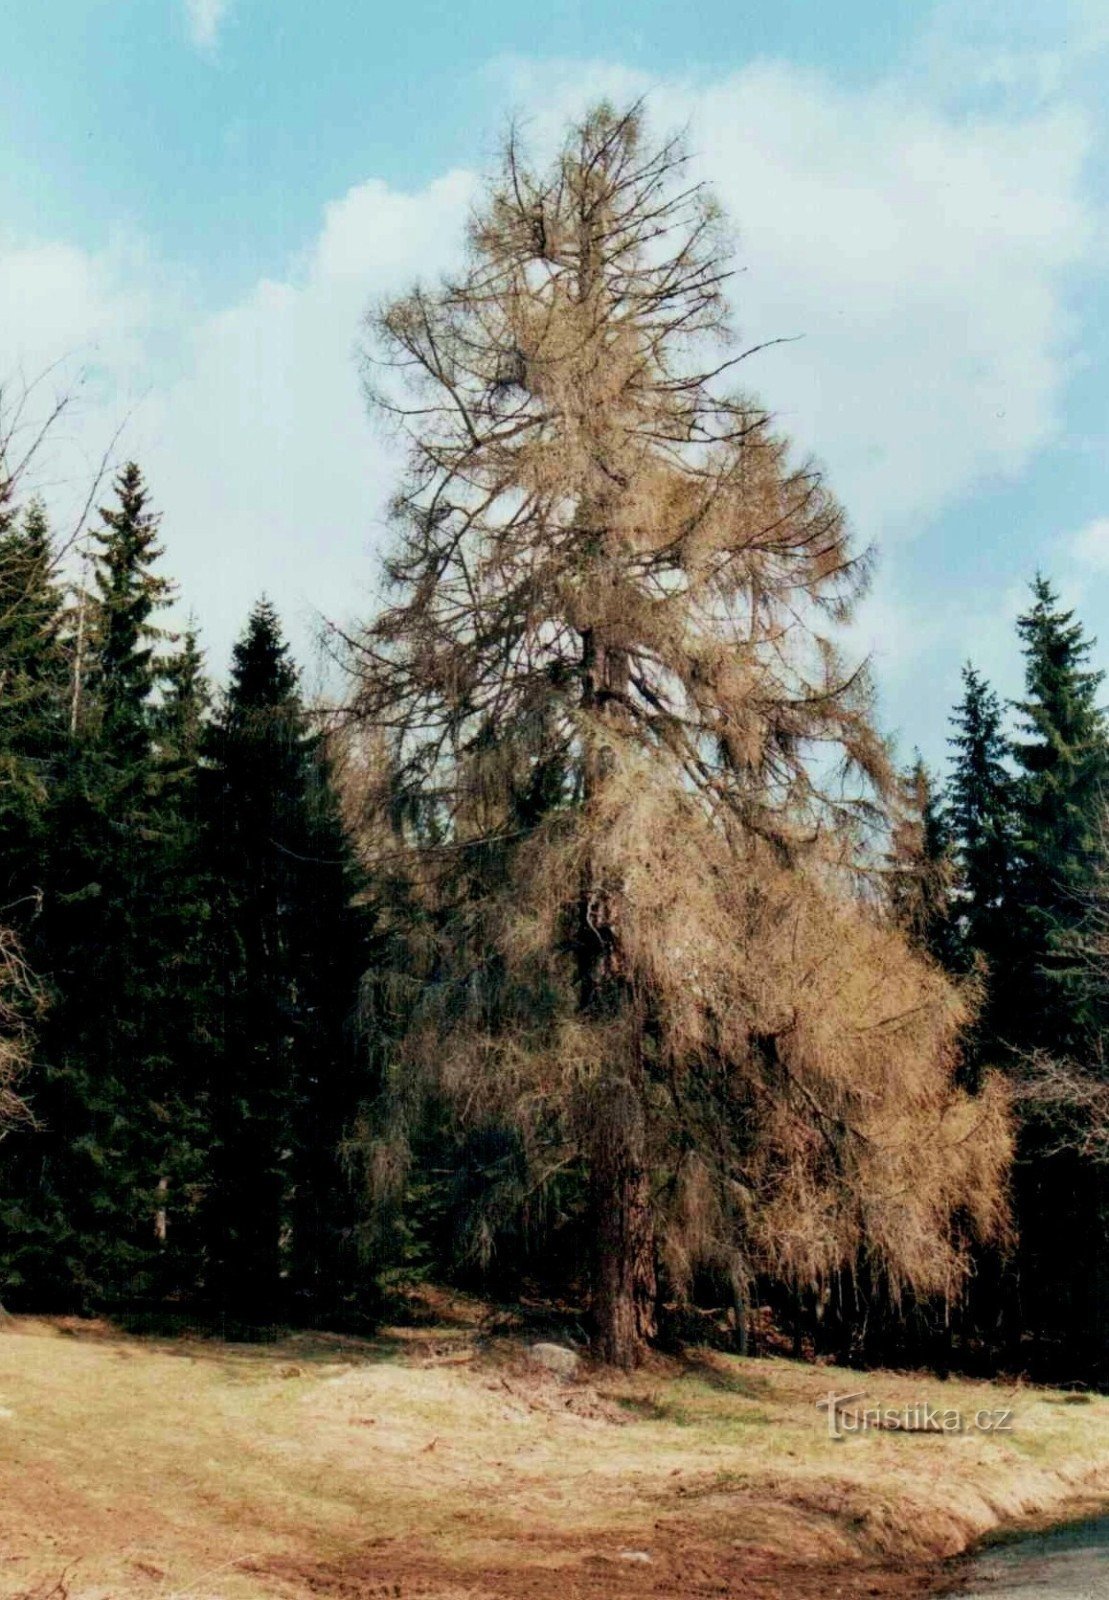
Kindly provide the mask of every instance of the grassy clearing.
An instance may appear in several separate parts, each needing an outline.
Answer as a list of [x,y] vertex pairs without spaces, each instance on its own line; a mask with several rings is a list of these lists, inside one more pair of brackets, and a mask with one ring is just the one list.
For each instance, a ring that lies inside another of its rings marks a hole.
[[[103,1326],[16,1319],[0,1336],[0,1596],[45,1592],[64,1572],[70,1597],[219,1596],[240,1600],[276,1595],[548,1596],[731,1593],[831,1593],[829,1572],[887,1594],[926,1582],[926,1563],[1005,1523],[1057,1512],[1109,1489],[1109,1401],[909,1375],[844,1373],[784,1362],[695,1355],[628,1378],[593,1372],[567,1383],[534,1368],[521,1345],[481,1341],[463,1316],[443,1328],[388,1332],[374,1342],[299,1337],[268,1347],[132,1339]],[[880,1430],[833,1443],[816,1401],[830,1389],[865,1392],[886,1406],[1013,1407],[1013,1432],[924,1437]],[[895,1583],[889,1563],[909,1564]]]

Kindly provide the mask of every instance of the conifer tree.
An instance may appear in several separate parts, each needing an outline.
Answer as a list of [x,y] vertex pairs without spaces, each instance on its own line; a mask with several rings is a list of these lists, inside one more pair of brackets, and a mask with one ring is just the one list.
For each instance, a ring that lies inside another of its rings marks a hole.
[[957,944],[953,897],[955,872],[953,846],[947,815],[939,800],[931,773],[918,753],[913,766],[902,776],[895,802],[887,869],[888,896],[893,917],[915,943],[948,971],[957,969]]
[[204,1230],[197,1201],[206,1180],[211,1137],[208,1102],[208,1071],[214,1012],[219,994],[211,953],[211,886],[203,814],[203,748],[210,707],[210,692],[195,626],[190,625],[175,650],[160,659],[161,688],[153,719],[154,785],[153,798],[163,890],[153,907],[149,934],[153,948],[162,952],[161,986],[166,1001],[154,1023],[160,1057],[166,1064],[166,1080],[161,1093],[160,1148],[155,1231],[160,1257],[159,1291],[195,1294],[203,1271]]
[[352,863],[320,744],[301,703],[297,676],[272,606],[264,599],[255,607],[233,655],[230,683],[206,742],[214,953],[221,991],[211,1070],[212,1170],[207,1216],[211,1292],[217,1304],[238,1324],[261,1324],[292,1315],[335,1316],[358,1297],[353,1201],[341,1169],[341,1138],[357,1107],[357,1064],[351,1022],[362,958],[351,900],[355,886]]
[[185,775],[195,775],[201,757],[205,724],[210,705],[210,693],[204,670],[204,660],[195,626],[190,625],[183,636],[180,649],[166,658],[162,666],[163,692],[156,720],[156,734],[159,753],[166,766]]
[[158,559],[157,525],[139,469],[131,463],[116,478],[117,504],[104,508],[95,534],[94,590],[80,598],[82,645],[64,769],[54,791],[48,880],[35,936],[51,998],[29,1087],[40,1127],[13,1176],[5,1259],[9,1280],[26,1286],[41,1303],[86,1308],[149,1292],[156,1281],[166,1198],[159,1188],[174,1138],[179,1085],[169,1045],[173,1001],[170,955],[156,937],[161,904],[175,889],[166,871],[154,731],[158,677],[156,610],[170,597],[170,586],[153,570]]
[[979,950],[992,962],[1004,946],[1006,914],[1012,890],[1013,856],[1013,782],[1007,766],[1009,746],[1003,730],[1001,702],[981,674],[968,662],[962,671],[963,695],[951,718],[954,729],[949,741],[955,751],[948,791],[948,807],[960,872],[960,919],[962,940],[969,955]]
[[1081,1026],[1072,939],[1084,916],[1086,898],[1099,868],[1102,845],[1102,814],[1109,775],[1109,729],[1097,698],[1105,675],[1088,667],[1093,643],[1071,611],[1062,609],[1050,581],[1038,575],[1032,586],[1033,604],[1017,621],[1025,660],[1025,698],[1016,703],[1022,735],[1012,746],[1019,773],[1016,791],[1016,975],[1020,988],[1014,991],[1016,1044],[1064,1052],[1073,1045]]
[[[0,657],[3,661],[3,707],[9,727],[12,710],[36,712],[35,701],[57,687],[59,661],[64,658],[61,647],[63,596],[54,574],[55,559],[45,507],[35,499],[22,516],[0,517]],[[50,721],[57,721],[53,707]]]
[[98,722],[99,743],[120,771],[133,758],[140,778],[150,757],[155,691],[160,680],[155,648],[165,634],[152,619],[172,598],[173,586],[154,569],[164,552],[158,544],[158,518],[149,510],[149,495],[138,466],[132,462],[121,471],[115,485],[119,505],[101,510],[101,526],[94,531],[96,600],[92,612],[88,691]]
[[[1064,1062],[1089,1056],[1100,1022],[1097,993],[1090,989],[1085,947],[1090,900],[1104,869],[1103,811],[1109,767],[1109,729],[1098,699],[1104,675],[1088,665],[1093,643],[1072,611],[1062,608],[1052,584],[1039,574],[1032,584],[1032,604],[1016,623],[1024,654],[1025,696],[1016,705],[1020,734],[1012,748],[1018,772],[1014,792],[1015,837],[1009,978],[999,986],[994,1002],[1019,1072],[1031,1058]],[[1021,1318],[1054,1369],[1060,1357],[1049,1353],[1053,1344],[1072,1347],[1085,1369],[1104,1368],[1103,1327],[1109,1295],[1103,1251],[1108,1204],[1104,1174],[1075,1151],[1057,1149],[1052,1134],[1033,1113],[1023,1130],[1015,1193],[1020,1242]]]
[[54,575],[55,557],[45,512],[40,502],[32,502],[23,517],[0,516],[0,843],[0,894],[11,918],[24,935],[34,920],[46,875],[46,854],[51,847],[53,793],[67,742],[69,660],[63,633],[63,595]]
[[1014,932],[1016,859],[1015,782],[1010,767],[1010,746],[1004,730],[1001,701],[981,674],[968,662],[962,672],[963,695],[950,720],[954,729],[949,741],[954,753],[948,785],[948,813],[957,874],[954,914],[955,962],[962,971],[975,976],[980,992],[978,1013],[966,1054],[969,1072],[976,1073],[980,1064],[1011,1046],[1014,1006],[1022,1003],[1013,990],[1016,985]]
[[[14,503],[13,486],[0,475],[0,898],[5,926],[0,929],[0,1134],[27,1131],[26,1106],[16,1093],[27,1069],[32,1025],[40,1017],[44,995],[28,964],[28,949],[41,899],[51,843],[51,797],[64,744],[67,666],[62,636],[62,596],[54,577],[54,553],[44,507],[34,500],[21,516]],[[0,1184],[0,1240],[3,1233],[7,1186]],[[10,1145],[5,1152],[5,1166],[11,1166]]]
[[[956,1207],[987,1231],[996,1224],[1007,1143],[998,1097],[976,1106],[950,1082],[961,1003],[939,972],[848,893],[853,830],[880,810],[890,783],[885,748],[871,721],[865,675],[843,664],[833,636],[866,576],[839,507],[813,468],[795,466],[758,405],[726,391],[726,258],[713,199],[688,179],[680,146],[648,142],[640,113],[599,108],[572,131],[547,172],[530,167],[514,140],[473,224],[466,270],[434,291],[419,288],[380,313],[376,394],[410,439],[410,469],[397,500],[398,542],[386,566],[394,601],[355,644],[358,707],[369,725],[392,734],[392,814],[433,816],[440,843],[413,848],[413,870],[437,878],[435,903],[454,910],[430,951],[387,1087],[400,1126],[413,1126],[421,1082],[450,1097],[457,1116],[510,1142],[535,1194],[570,1169],[589,1191],[590,1293],[600,1353],[625,1365],[639,1361],[654,1330],[660,1280],[678,1296],[702,1266],[739,1281],[758,1269],[804,1284],[823,1283],[866,1250],[878,1274],[926,1293],[964,1260],[950,1222]],[[905,1119],[914,1100],[934,1131],[927,1162],[900,1168]],[[981,1116],[971,1172],[965,1138]]]

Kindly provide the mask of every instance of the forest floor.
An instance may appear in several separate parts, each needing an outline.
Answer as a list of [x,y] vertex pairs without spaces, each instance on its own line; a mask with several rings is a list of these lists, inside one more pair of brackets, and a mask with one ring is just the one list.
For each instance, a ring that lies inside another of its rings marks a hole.
[[[568,1381],[536,1366],[525,1342],[483,1335],[478,1307],[440,1297],[441,1325],[388,1329],[372,1341],[301,1334],[267,1346],[128,1336],[104,1323],[15,1318],[0,1329],[0,1595],[64,1600],[257,1600],[264,1596],[356,1600],[394,1596],[441,1600],[688,1600],[707,1595],[799,1600],[931,1593],[956,1581],[949,1559],[991,1532],[1109,1504],[1109,1399],[884,1372],[862,1373],[694,1351],[629,1377],[587,1367]],[[926,1434],[879,1428],[834,1441],[818,1402],[832,1389],[887,1406],[1012,1412],[1012,1431]]]

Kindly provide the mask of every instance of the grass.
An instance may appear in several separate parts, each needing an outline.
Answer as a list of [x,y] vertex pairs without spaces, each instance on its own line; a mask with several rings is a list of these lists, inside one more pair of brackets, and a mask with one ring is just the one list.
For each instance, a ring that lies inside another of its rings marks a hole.
[[[567,1384],[530,1365],[523,1345],[480,1339],[464,1313],[450,1327],[394,1330],[371,1342],[302,1336],[264,1347],[132,1338],[101,1324],[15,1319],[0,1335],[0,1596],[45,1595],[62,1577],[71,1600],[296,1595],[550,1596],[790,1592],[828,1592],[827,1570],[866,1572],[872,1593],[875,1564],[927,1562],[1007,1524],[1060,1513],[1109,1489],[1109,1401],[890,1373],[865,1374],[695,1353],[630,1377],[592,1371]],[[965,1412],[1011,1405],[1013,1432],[923,1437],[879,1430],[834,1443],[816,1403],[829,1390],[860,1391],[890,1407],[927,1402]]]

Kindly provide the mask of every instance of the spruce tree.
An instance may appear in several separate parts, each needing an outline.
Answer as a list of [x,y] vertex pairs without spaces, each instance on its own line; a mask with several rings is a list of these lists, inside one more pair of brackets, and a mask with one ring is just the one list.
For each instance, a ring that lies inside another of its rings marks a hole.
[[162,953],[161,985],[166,999],[156,1023],[158,1054],[167,1066],[161,1094],[160,1151],[155,1229],[160,1254],[159,1292],[195,1295],[203,1270],[203,1231],[196,1198],[204,1189],[211,1138],[207,1088],[208,1058],[218,989],[211,953],[211,885],[203,819],[203,748],[210,707],[210,692],[196,630],[191,624],[176,649],[160,660],[161,689],[153,720],[154,800],[158,855],[164,888],[152,910],[151,946]]
[[117,771],[124,773],[130,759],[135,763],[135,776],[141,787],[150,757],[154,696],[159,680],[156,646],[165,634],[153,621],[154,615],[172,599],[173,585],[154,570],[164,552],[158,543],[158,518],[149,510],[149,495],[138,466],[132,462],[118,475],[115,486],[119,506],[101,509],[101,526],[94,531],[96,596],[90,628],[91,644],[88,673],[88,695],[96,717],[99,741]]
[[960,918],[963,941],[969,952],[981,951],[992,958],[999,947],[999,928],[1011,890],[1013,865],[1013,782],[1007,766],[1009,747],[1003,728],[1001,703],[993,689],[969,662],[962,671],[963,695],[950,720],[955,730],[948,741],[955,752],[948,787],[948,811],[960,869]]
[[1013,777],[1009,766],[1010,746],[1004,730],[1002,704],[984,677],[968,662],[962,672],[963,694],[950,719],[954,730],[948,741],[954,753],[947,789],[947,807],[956,867],[954,960],[964,972],[979,974],[981,993],[979,1013],[967,1054],[970,1070],[1004,1046],[1013,1018],[1015,881],[1016,855]]
[[[1012,786],[1008,875],[990,910],[996,918],[989,1004],[993,1049],[1020,1078],[1031,1061],[1081,1059],[1098,1050],[1096,999],[1088,984],[1083,946],[1090,894],[1102,869],[1102,811],[1109,758],[1106,719],[1097,702],[1103,675],[1088,666],[1093,643],[1072,611],[1062,608],[1051,583],[1038,575],[1032,586],[1032,604],[1016,623],[1024,654],[1025,696],[1014,705],[1020,726],[1011,750],[1016,773]],[[1031,1336],[1043,1372],[1092,1370],[1104,1362],[1101,1334],[1107,1296],[1102,1262],[1107,1206],[1102,1175],[1076,1152],[1060,1148],[1053,1134],[1033,1112],[1022,1129],[1014,1193],[1019,1244],[1010,1321]],[[985,841],[980,857],[993,872],[1000,856],[996,839]],[[995,740],[996,704],[986,703],[990,740]]]
[[938,795],[932,776],[919,753],[913,765],[901,778],[895,804],[887,866],[887,892],[893,916],[918,946],[947,970],[957,969],[957,935],[954,918],[953,888],[955,875],[952,839],[947,815]]
[[46,877],[52,830],[52,799],[68,739],[70,662],[64,637],[64,597],[54,574],[55,557],[44,507],[34,501],[23,516],[0,516],[0,837],[0,896],[9,918],[25,934],[33,923]]
[[321,748],[301,701],[297,675],[273,608],[265,599],[255,607],[233,655],[230,683],[207,739],[207,800],[213,903],[213,958],[221,989],[210,1076],[213,1153],[207,1219],[210,1289],[216,1304],[236,1325],[258,1325],[286,1317],[330,1318],[348,1313],[359,1295],[353,1202],[342,1171],[340,1144],[358,1104],[357,1055],[350,1025],[361,964],[352,862]]
[[54,576],[55,555],[43,506],[35,500],[22,515],[14,503],[12,486],[0,478],[0,901],[3,925],[0,929],[0,1138],[11,1132],[0,1167],[0,1303],[5,1292],[4,1238],[9,1214],[18,1204],[18,1184],[11,1181],[31,1133],[24,1106],[16,1093],[27,1067],[32,1025],[40,1019],[44,995],[30,964],[42,954],[34,940],[52,851],[53,794],[65,748],[68,674],[62,630],[63,597]]
[[1025,697],[1015,704],[1022,734],[1012,746],[1019,773],[1016,788],[1015,974],[1021,987],[1014,991],[1015,1043],[1062,1052],[1073,1046],[1081,1030],[1073,943],[1102,854],[1102,815],[1109,775],[1109,731],[1098,697],[1105,674],[1088,667],[1093,644],[1072,611],[1062,609],[1049,581],[1038,575],[1032,586],[1033,604],[1017,621],[1025,662]]
[[94,588],[78,600],[70,736],[53,800],[48,878],[35,934],[51,999],[29,1088],[40,1128],[12,1173],[5,1252],[8,1278],[36,1303],[85,1309],[151,1293],[159,1282],[168,1148],[175,1137],[177,1082],[171,1047],[173,996],[170,953],[157,936],[160,910],[176,887],[167,873],[154,728],[160,672],[155,614],[172,592],[158,572],[157,525],[139,469],[131,463],[116,477],[116,504],[104,508],[94,534]]
[[158,749],[165,771],[187,777],[195,777],[201,757],[205,725],[210,705],[210,692],[204,669],[204,655],[200,648],[196,628],[190,624],[183,636],[180,649],[165,658],[162,664],[163,691],[155,726]]

